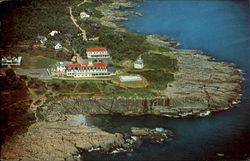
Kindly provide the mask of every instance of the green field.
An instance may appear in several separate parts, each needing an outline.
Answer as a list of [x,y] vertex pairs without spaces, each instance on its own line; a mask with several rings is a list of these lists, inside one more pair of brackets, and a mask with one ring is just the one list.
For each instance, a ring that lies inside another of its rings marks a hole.
[[22,57],[22,66],[20,67],[27,69],[31,69],[48,68],[49,66],[53,66],[59,61],[54,59],[53,59],[42,56],[35,56],[28,54],[23,53],[19,55],[23,56]]
[[173,72],[177,70],[178,69],[177,64],[177,60],[161,54],[156,54],[148,53],[150,54],[145,54],[142,56],[142,60],[143,58],[145,64],[145,68],[153,69],[158,70],[160,69],[165,70],[168,72]]

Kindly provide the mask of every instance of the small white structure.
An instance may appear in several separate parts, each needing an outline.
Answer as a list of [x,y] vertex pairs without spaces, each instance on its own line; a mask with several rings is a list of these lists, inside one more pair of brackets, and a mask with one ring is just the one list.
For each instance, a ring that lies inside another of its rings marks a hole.
[[57,44],[56,44],[54,48],[57,50],[58,50],[62,49],[62,45],[59,43]]
[[129,82],[138,81],[142,81],[142,78],[139,76],[119,76],[120,81],[123,82]]
[[144,62],[142,58],[140,56],[134,63],[134,68],[137,69],[143,69],[144,67]]
[[64,61],[66,62],[60,62],[56,63],[56,68],[53,68],[50,70],[52,75],[55,76],[66,76],[66,67],[68,64],[72,64],[72,62],[68,61]]
[[65,72],[66,68],[66,65],[71,64],[73,63],[68,61],[67,61],[65,62],[58,62],[56,65],[56,71],[59,72]]
[[2,56],[1,59],[2,62],[1,62],[3,66],[6,65],[20,66],[21,65],[22,57],[20,56],[14,56],[8,55],[10,56]]
[[90,15],[86,14],[88,13],[82,12],[81,11],[80,16],[81,19],[90,18]]
[[62,45],[58,42],[57,41],[53,41],[52,44],[52,45],[55,50],[59,50],[62,49]]
[[56,36],[55,35],[60,33],[60,31],[53,30],[53,31],[48,34],[48,35],[52,36]]
[[91,58],[109,58],[110,56],[110,54],[109,54],[107,49],[105,48],[88,48],[87,50],[86,48],[86,53],[88,58],[90,59]]
[[47,42],[47,38],[44,36],[39,36],[41,35],[37,36],[36,40],[37,38],[36,42],[40,42],[41,44],[45,44]]

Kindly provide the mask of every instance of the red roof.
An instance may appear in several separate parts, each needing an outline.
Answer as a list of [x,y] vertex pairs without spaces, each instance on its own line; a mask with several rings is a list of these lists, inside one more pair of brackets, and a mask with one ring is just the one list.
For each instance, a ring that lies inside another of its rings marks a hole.
[[107,67],[107,64],[102,62],[98,63],[88,64],[70,64],[66,65],[66,67],[71,68],[77,67],[78,68],[94,67]]
[[85,50],[88,52],[92,52],[103,51],[107,51],[107,49],[105,48],[89,48]]

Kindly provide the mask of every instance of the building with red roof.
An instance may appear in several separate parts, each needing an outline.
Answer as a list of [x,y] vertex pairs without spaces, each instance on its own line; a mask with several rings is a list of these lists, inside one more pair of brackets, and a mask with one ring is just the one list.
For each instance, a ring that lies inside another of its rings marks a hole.
[[81,63],[74,64],[71,62],[60,62],[56,64],[56,69],[52,69],[51,71],[52,75],[59,77],[64,76],[72,77],[76,78],[87,77],[106,77],[111,76],[116,74],[116,69],[113,67],[109,67],[107,63],[109,61],[105,60],[101,60],[104,58],[109,58],[110,56],[107,49],[105,48],[87,48],[86,51],[88,59],[85,64],[83,60]]
[[110,56],[110,55],[107,49],[105,48],[87,48],[86,51],[87,57],[90,58],[96,58],[94,59],[99,58],[109,58]]
[[66,71],[65,69],[66,75],[66,76],[78,78],[81,77],[105,77],[115,75],[115,70],[113,68],[109,67],[108,68],[108,64],[103,62],[97,62],[97,63],[79,64],[70,64],[66,65]]

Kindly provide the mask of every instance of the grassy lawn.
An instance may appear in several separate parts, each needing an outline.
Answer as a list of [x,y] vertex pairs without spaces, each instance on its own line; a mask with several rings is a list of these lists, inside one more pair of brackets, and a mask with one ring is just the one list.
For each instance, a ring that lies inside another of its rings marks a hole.
[[115,85],[108,83],[108,81],[88,81],[82,80],[84,81],[65,80],[48,80],[47,83],[52,89],[52,90],[56,92],[69,93],[87,93],[85,94],[93,93],[97,95],[101,93],[110,94],[121,90],[123,89]]
[[149,84],[148,88],[152,89],[163,90],[167,88],[167,84],[172,81],[174,80],[174,78],[173,74],[165,72],[166,71],[160,70],[154,70],[150,71],[138,71],[136,72],[134,71],[131,73],[136,74],[142,75],[145,79],[146,78]]
[[57,92],[70,93],[87,92],[85,93],[94,92],[100,92],[98,85],[101,82],[95,81],[82,81],[64,80],[51,80],[47,81],[48,86],[52,87],[52,90]]
[[51,86],[52,91],[56,92],[57,93],[61,93],[66,95],[69,94],[83,94],[87,96],[89,95],[92,96],[96,96],[109,97],[107,98],[122,96],[120,97],[125,97],[144,96],[142,97],[149,96],[153,96],[154,94],[147,88],[124,88],[112,83],[113,82],[107,81],[82,81],[62,80],[48,80],[47,83],[50,88]]
[[31,69],[48,68],[49,66],[53,66],[59,61],[51,58],[49,58],[42,56],[35,56],[23,53],[19,55],[23,56],[22,57],[22,66],[20,67],[27,69]]
[[169,72],[173,72],[177,70],[178,69],[177,64],[177,60],[169,57],[170,56],[167,56],[160,54],[147,53],[142,56],[143,61],[144,59],[145,68],[154,69],[158,70],[159,69],[163,69],[168,71]]

